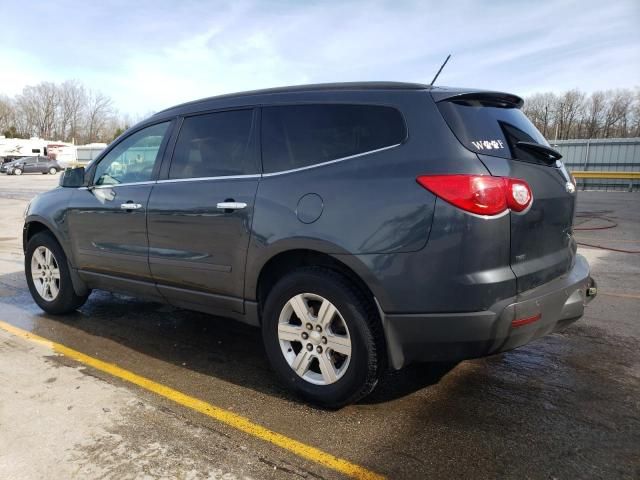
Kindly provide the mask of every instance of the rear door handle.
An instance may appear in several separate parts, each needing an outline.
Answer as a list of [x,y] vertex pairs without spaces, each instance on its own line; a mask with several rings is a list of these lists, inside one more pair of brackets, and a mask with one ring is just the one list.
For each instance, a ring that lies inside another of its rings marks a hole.
[[124,203],[120,205],[121,209],[126,210],[137,210],[142,208],[142,204],[134,203]]
[[217,209],[232,210],[236,210],[243,209],[247,207],[247,204],[243,202],[221,202],[217,203]]

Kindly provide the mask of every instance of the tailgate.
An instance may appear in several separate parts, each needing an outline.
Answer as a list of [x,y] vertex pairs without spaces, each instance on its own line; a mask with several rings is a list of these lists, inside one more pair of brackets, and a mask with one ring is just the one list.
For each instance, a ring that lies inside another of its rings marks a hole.
[[572,235],[572,223],[575,205],[575,194],[569,193],[566,187],[567,180],[563,176],[562,169],[555,167],[531,165],[523,162],[514,162],[511,172],[511,176],[523,179],[530,185],[533,193],[533,200],[530,210],[523,214],[511,213],[511,266],[517,278],[517,287],[518,293],[528,290],[556,278],[570,270],[576,251],[576,245]]
[[517,278],[517,293],[528,290],[552,280],[568,272],[574,262],[576,247],[572,234],[572,227],[575,205],[575,185],[561,162],[559,154],[551,149],[545,139],[520,109],[523,101],[513,95],[489,92],[470,92],[439,99],[438,108],[455,135],[465,147],[476,153],[492,175],[518,178],[526,181],[531,188],[533,200],[530,208],[520,213],[510,212],[510,265]]

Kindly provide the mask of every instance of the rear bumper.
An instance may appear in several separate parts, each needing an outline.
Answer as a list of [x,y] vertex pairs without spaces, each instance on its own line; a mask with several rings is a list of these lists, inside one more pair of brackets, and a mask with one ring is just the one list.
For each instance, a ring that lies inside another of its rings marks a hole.
[[399,369],[410,363],[426,361],[453,361],[488,355],[516,348],[544,335],[561,329],[583,316],[584,307],[596,295],[595,282],[590,276],[589,265],[584,257],[577,255],[573,268],[566,274],[550,282],[518,295],[498,302],[486,311],[461,313],[425,314],[386,314],[381,311],[391,368]]

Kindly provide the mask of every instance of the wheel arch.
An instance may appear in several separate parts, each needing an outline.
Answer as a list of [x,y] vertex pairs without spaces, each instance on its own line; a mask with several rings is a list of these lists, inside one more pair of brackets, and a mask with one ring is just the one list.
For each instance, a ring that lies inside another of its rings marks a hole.
[[267,260],[261,268],[257,278],[254,297],[258,303],[260,311],[268,294],[277,281],[289,272],[299,267],[316,266],[327,268],[341,274],[349,280],[375,305],[375,293],[357,272],[354,268],[332,255],[312,249],[292,249],[277,253]]
[[40,217],[28,217],[25,221],[23,229],[23,251],[26,255],[27,245],[30,239],[37,234],[42,232],[46,232],[51,234],[59,244],[67,258],[67,263],[69,267],[70,274],[74,290],[77,295],[84,295],[89,291],[89,287],[87,285],[79,276],[76,270],[73,266],[69,252],[64,243],[56,232],[46,220]]
[[23,229],[23,252],[26,252],[27,244],[32,237],[38,233],[45,231],[54,236],[54,237],[65,251],[65,253],[69,258],[68,252],[64,248],[64,244],[52,228],[45,219],[38,217],[28,217],[25,221]]

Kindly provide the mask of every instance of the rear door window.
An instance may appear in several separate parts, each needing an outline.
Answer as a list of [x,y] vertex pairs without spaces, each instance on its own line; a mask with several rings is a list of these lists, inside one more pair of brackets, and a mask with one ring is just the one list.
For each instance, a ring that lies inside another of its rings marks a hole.
[[505,106],[494,102],[470,99],[472,100],[449,100],[438,102],[438,107],[445,120],[461,143],[467,148],[477,153],[505,158],[514,159],[536,163],[543,163],[539,157],[516,146],[518,141],[537,143],[545,146],[549,146],[548,142],[521,110],[513,106]]
[[169,178],[174,179],[231,176],[257,173],[254,151],[251,147],[251,136],[253,120],[253,109],[219,112],[189,117],[184,119],[176,144],[169,172]]
[[373,151],[402,143],[407,135],[406,127],[401,113],[395,108],[384,106],[336,104],[324,104],[320,105],[293,105],[264,107],[262,111],[262,156],[264,173],[271,173],[296,169]]

